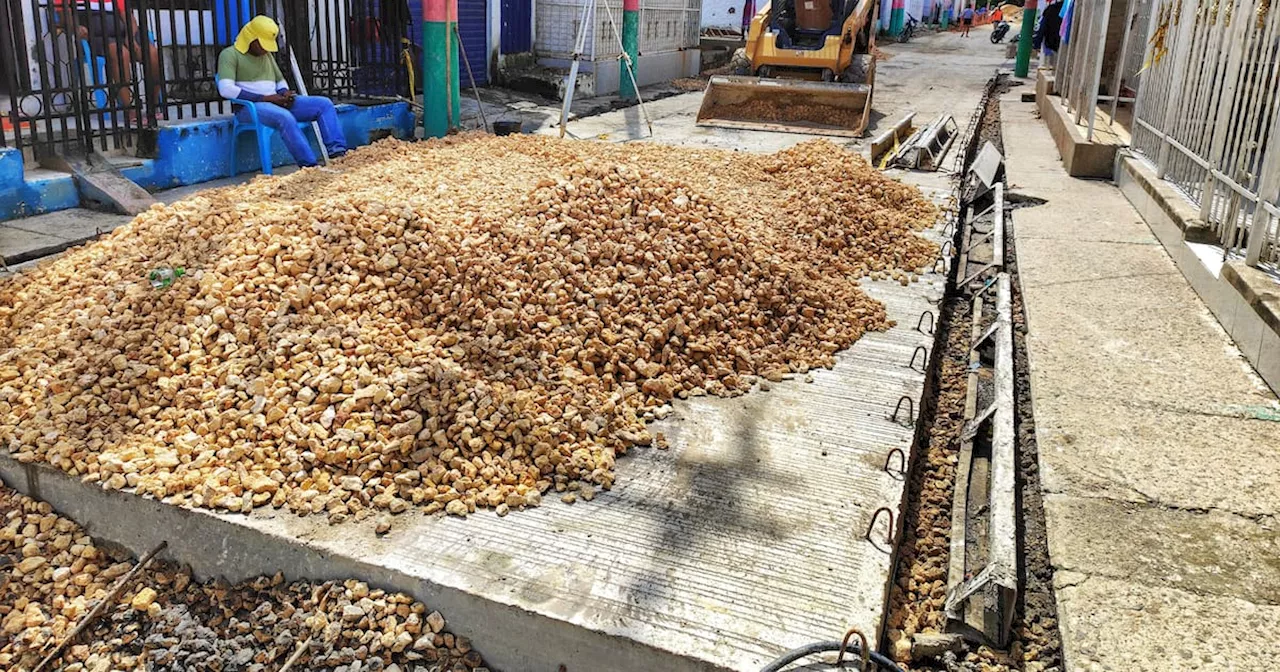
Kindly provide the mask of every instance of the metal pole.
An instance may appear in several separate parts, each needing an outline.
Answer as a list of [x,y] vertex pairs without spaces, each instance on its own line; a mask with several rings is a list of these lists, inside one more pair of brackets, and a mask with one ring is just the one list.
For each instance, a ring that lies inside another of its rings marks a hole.
[[453,23],[453,29],[454,37],[458,40],[459,52],[463,60],[471,84],[471,88],[476,99],[477,107],[482,123],[482,129],[487,132],[488,128],[487,119],[484,112],[482,103],[474,77],[473,71],[471,67],[456,23]]
[[594,5],[594,0],[584,0],[580,22],[580,27],[569,73],[567,77],[565,93],[560,120],[559,137],[564,138],[581,59],[585,46],[586,32],[588,28],[588,20]]
[[1024,78],[1028,76],[1030,59],[1037,12],[1038,0],[1026,0],[1022,15],[1021,32],[1017,49],[1014,73],[1017,77]]
[[[301,75],[301,72],[292,46],[288,46],[288,52],[292,74],[298,87],[298,92],[303,96],[309,95],[306,84]],[[311,126],[321,151],[323,162],[326,166],[330,163],[330,156],[319,126],[318,122],[312,121]],[[286,44],[289,44],[287,37],[285,38]],[[283,34],[283,27],[280,32]]]
[[[1258,195],[1260,204],[1271,203],[1280,204],[1280,148],[1273,144],[1266,148],[1266,153],[1262,161],[1262,178],[1259,186]],[[1245,253],[1245,263],[1249,266],[1257,266],[1260,262],[1270,223],[1272,218],[1265,207],[1257,207],[1254,213],[1254,219]],[[1273,114],[1270,138],[1276,138],[1280,132],[1280,114]],[[1271,104],[1280,108],[1280,101],[1273,99]]]
[[[1238,80],[1245,54],[1244,35],[1245,29],[1253,24],[1251,20],[1233,22],[1224,35],[1223,48],[1227,53],[1225,68],[1220,74],[1221,82],[1215,93],[1217,100],[1209,108],[1207,121],[1213,130],[1208,136],[1208,149],[1204,157],[1211,168],[1216,168],[1225,174],[1232,170],[1230,166],[1223,165],[1223,153],[1227,135],[1234,126],[1235,119],[1232,110],[1236,102]],[[1212,171],[1207,171],[1201,202],[1201,220],[1211,225],[1213,207],[1217,191]],[[1231,224],[1224,219],[1223,225]],[[1232,174],[1233,179],[1239,177]]]
[[904,28],[905,20],[905,0],[892,0],[891,5],[889,34],[896,37],[901,34]]
[[1098,90],[1100,84],[1105,51],[1107,27],[1110,16],[1112,4],[1112,0],[1105,0],[1102,13],[1098,20],[1099,32],[1097,43],[1096,62],[1091,80],[1088,96],[1088,104],[1086,110],[1089,115],[1088,132],[1086,138],[1088,142],[1092,142],[1096,117],[1096,113]]
[[1096,6],[1086,3],[1078,5],[1078,15],[1075,19],[1080,33],[1079,37],[1077,67],[1073,71],[1072,82],[1074,90],[1072,94],[1072,110],[1074,114],[1074,123],[1080,125],[1085,123],[1083,117],[1092,68],[1092,57],[1096,52],[1094,48],[1094,28],[1096,24]]
[[459,115],[460,105],[458,90],[459,83],[456,46],[450,27],[456,15],[456,0],[423,0],[423,63],[422,72],[423,82],[424,132],[427,137],[442,137],[447,134]]
[[[627,63],[627,57],[625,53],[620,54],[624,64],[624,74],[628,75],[635,90],[635,97],[642,117],[646,124],[651,137],[653,134],[652,123],[639,92],[638,82],[636,80],[633,64]],[[612,14],[611,9],[607,1],[604,4],[608,18],[608,22],[621,49],[623,45],[623,41],[617,30],[617,25]]]
[[1184,87],[1185,71],[1190,59],[1190,40],[1194,31],[1197,3],[1185,2],[1182,7],[1182,14],[1178,21],[1178,35],[1172,48],[1174,52],[1174,69],[1171,75],[1171,88],[1166,101],[1165,116],[1160,126],[1160,130],[1164,134],[1157,157],[1157,176],[1162,179],[1167,175],[1169,156],[1171,149],[1169,141],[1173,134],[1172,127],[1176,119],[1176,115],[1182,106],[1182,91]]
[[1130,0],[1130,10],[1126,17],[1126,22],[1119,54],[1119,64],[1112,79],[1111,93],[1112,97],[1109,115],[1109,123],[1113,123],[1119,102],[1123,71],[1127,60],[1127,51],[1129,43],[1132,25],[1137,14],[1138,0]]

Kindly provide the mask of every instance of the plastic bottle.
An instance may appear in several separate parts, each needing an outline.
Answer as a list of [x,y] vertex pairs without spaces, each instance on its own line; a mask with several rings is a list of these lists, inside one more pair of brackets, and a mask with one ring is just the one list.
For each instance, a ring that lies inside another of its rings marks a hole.
[[165,289],[172,285],[175,280],[185,275],[185,269],[181,267],[162,267],[153,270],[149,273],[148,278],[152,287],[156,289]]

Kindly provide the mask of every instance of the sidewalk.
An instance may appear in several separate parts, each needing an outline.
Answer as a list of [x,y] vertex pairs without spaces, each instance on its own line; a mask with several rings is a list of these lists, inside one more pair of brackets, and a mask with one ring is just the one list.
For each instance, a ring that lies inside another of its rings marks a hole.
[[1048,204],[1015,212],[1014,233],[1027,316],[1027,342],[1051,559],[1067,670],[1217,670],[1237,672],[1275,669],[1280,657],[1280,428],[1275,399],[1180,273],[1154,235],[1118,189],[1109,183],[1068,178],[1046,127],[1016,89],[1001,101],[1010,191],[1047,199]]

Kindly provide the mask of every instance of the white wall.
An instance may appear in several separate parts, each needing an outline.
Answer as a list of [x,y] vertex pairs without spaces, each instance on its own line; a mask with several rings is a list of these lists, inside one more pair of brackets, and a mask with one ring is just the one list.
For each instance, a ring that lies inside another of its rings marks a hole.
[[[702,0],[701,28],[729,28],[737,30],[741,30],[742,20],[743,0]],[[757,0],[757,10],[762,4],[768,0]]]

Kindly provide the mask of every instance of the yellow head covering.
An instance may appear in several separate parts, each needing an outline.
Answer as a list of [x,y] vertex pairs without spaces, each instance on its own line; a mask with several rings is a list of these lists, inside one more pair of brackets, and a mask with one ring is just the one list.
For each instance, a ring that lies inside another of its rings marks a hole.
[[260,15],[255,17],[241,29],[234,43],[236,50],[243,54],[247,54],[250,46],[256,39],[267,52],[278,52],[277,38],[279,33],[279,27],[275,21],[268,17]]

